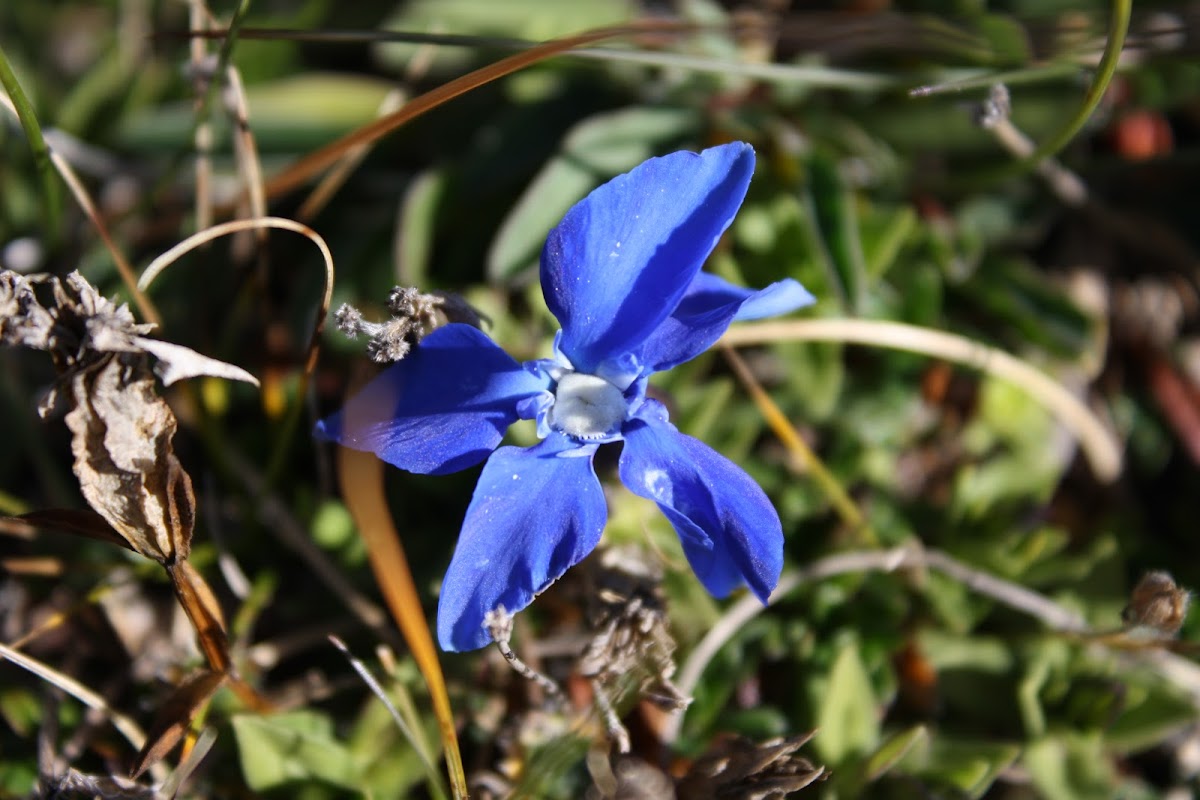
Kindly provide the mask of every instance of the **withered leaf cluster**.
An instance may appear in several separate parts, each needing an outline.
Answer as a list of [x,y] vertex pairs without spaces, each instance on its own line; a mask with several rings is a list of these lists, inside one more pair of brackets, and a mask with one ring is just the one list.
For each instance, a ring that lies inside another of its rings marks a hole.
[[[0,271],[0,343],[49,352],[59,376],[38,409],[43,419],[66,407],[65,422],[71,431],[75,473],[85,499],[133,551],[167,566],[187,557],[194,524],[194,503],[190,479],[175,457],[172,444],[177,425],[173,412],[155,390],[155,370],[166,384],[187,377],[206,375],[256,382],[254,378],[237,367],[202,356],[188,348],[146,337],[153,325],[137,323],[128,308],[106,299],[76,271],[61,280],[51,276],[26,277],[8,270]],[[51,296],[44,305],[37,295],[37,286]]]
[[693,800],[780,800],[828,776],[823,767],[816,766],[795,752],[812,738],[816,731],[797,736],[758,743],[742,737],[732,737],[719,742],[706,754],[694,763],[688,773],[677,785],[678,797]]

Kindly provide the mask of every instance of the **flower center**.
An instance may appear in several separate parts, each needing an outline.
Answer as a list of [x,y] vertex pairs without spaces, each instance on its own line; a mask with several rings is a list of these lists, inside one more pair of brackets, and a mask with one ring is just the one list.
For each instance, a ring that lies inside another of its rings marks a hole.
[[548,420],[552,426],[563,433],[583,439],[602,438],[617,431],[627,415],[627,403],[621,390],[602,378],[590,374],[567,372],[559,378],[555,394],[555,401]]

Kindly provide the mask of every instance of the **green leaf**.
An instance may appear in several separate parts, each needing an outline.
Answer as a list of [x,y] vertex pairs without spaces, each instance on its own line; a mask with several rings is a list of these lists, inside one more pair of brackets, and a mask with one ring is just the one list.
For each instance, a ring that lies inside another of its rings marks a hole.
[[1113,767],[1104,750],[1102,736],[1098,733],[1086,733],[1067,732],[1056,736],[1051,736],[1029,743],[1026,747],[1022,760],[1041,796],[1056,798],[1084,798],[1112,796],[1115,778]]
[[868,288],[867,268],[862,249],[854,195],[844,184],[838,172],[838,163],[829,156],[815,152],[807,163],[808,176],[807,197],[814,239],[819,242],[829,266],[834,275],[844,309],[850,313],[861,313]]
[[362,770],[347,748],[334,737],[332,722],[326,715],[304,710],[266,716],[243,714],[233,716],[232,723],[244,776],[248,786],[255,791],[266,791],[289,783],[318,781],[353,790],[362,786]]
[[988,43],[991,54],[990,62],[999,65],[1024,66],[1033,60],[1032,47],[1024,24],[1018,20],[1007,15],[995,14],[987,14],[974,21],[979,31]]
[[862,228],[862,248],[865,255],[867,273],[871,280],[876,281],[884,276],[897,263],[897,259],[902,249],[913,237],[917,229],[918,221],[916,212],[911,206],[905,205],[893,210],[885,216],[880,212],[864,218]]
[[[380,106],[393,84],[375,78],[327,73],[308,73],[247,87],[246,92],[250,126],[259,149],[264,153],[309,149],[326,143],[376,118]],[[133,150],[174,150],[191,145],[195,114],[193,104],[189,101],[163,105],[124,117],[119,124],[119,140],[123,147]],[[229,115],[213,114],[213,139],[216,152],[227,152],[231,146]]]
[[935,739],[924,755],[925,765],[918,772],[927,778],[956,788],[971,798],[982,797],[995,781],[999,774],[1011,766],[1021,754],[1020,746],[987,742],[967,741],[940,736]]
[[602,182],[632,168],[656,153],[667,143],[679,139],[699,123],[696,110],[677,108],[633,107],[591,117],[575,126],[566,137],[560,150],[539,172],[505,220],[490,249],[487,268],[489,279],[499,282],[507,281],[535,265],[548,232],[558,223],[569,208]]
[[925,742],[929,736],[927,728],[923,725],[918,725],[896,734],[889,739],[871,755],[864,767],[866,781],[875,781],[891,770],[916,746]]
[[1105,731],[1105,745],[1126,752],[1134,752],[1146,749],[1164,741],[1185,727],[1195,723],[1195,709],[1188,698],[1164,685],[1157,675],[1150,674],[1149,687],[1127,686],[1125,694],[1126,710]]
[[[444,32],[543,41],[598,27],[616,24],[636,16],[635,4],[626,0],[574,0],[569,3],[547,3],[542,0],[506,0],[502,4],[490,0],[417,0],[401,4],[399,12],[384,22],[382,27],[387,30],[418,32]],[[441,47],[433,51],[430,66],[436,72],[464,69],[479,57],[477,49],[462,47]],[[380,62],[397,70],[404,70],[422,45],[405,43],[386,43],[375,47],[375,56]]]
[[879,715],[873,689],[860,656],[858,644],[849,643],[840,650],[830,671],[827,685],[818,696],[816,725],[820,732],[814,742],[824,760],[837,765],[851,756],[865,752],[874,747],[879,737]]
[[428,169],[418,175],[408,188],[402,204],[397,235],[397,271],[401,285],[406,286],[424,286],[431,262],[438,210],[446,185],[446,175],[441,169]]

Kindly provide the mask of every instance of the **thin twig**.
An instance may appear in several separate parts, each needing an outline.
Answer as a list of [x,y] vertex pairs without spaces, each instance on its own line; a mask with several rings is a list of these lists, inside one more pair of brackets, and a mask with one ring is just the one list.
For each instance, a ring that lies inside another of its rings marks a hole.
[[307,530],[294,516],[286,504],[274,494],[266,489],[264,479],[241,454],[230,448],[224,454],[227,465],[255,498],[260,519],[278,539],[304,561],[312,572],[355,617],[377,635],[393,644],[400,644],[394,630],[387,623],[388,616],[385,610],[354,588],[341,571],[314,543]]
[[[194,98],[193,109],[195,120],[193,139],[195,154],[194,176],[195,180],[195,217],[197,230],[204,230],[213,224],[213,210],[211,186],[212,180],[212,153],[213,137],[212,124],[206,115],[201,119],[205,106],[205,97],[211,76],[206,76],[207,40],[201,36],[192,36],[189,41],[189,67],[192,72]],[[189,0],[189,26],[194,31],[208,31],[208,13],[203,0]]]
[[[1032,158],[1036,151],[1036,144],[1011,121],[1011,100],[1006,85],[998,83],[991,87],[988,98],[978,119],[980,126],[991,132],[1001,146],[1018,159]],[[1080,177],[1066,168],[1055,158],[1048,156],[1037,162],[1035,170],[1046,182],[1055,195],[1066,205],[1077,208],[1082,206],[1088,201],[1088,188]]]

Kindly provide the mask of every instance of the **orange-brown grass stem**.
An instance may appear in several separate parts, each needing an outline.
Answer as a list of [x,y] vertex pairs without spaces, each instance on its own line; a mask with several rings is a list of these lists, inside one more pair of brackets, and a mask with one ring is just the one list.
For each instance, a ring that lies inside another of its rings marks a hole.
[[444,749],[452,792],[456,798],[466,798],[468,794],[453,716],[436,649],[399,535],[393,524],[384,493],[382,463],[372,454],[338,447],[338,473],[342,494],[367,547],[371,566],[386,602],[402,633],[424,678],[430,694]]

